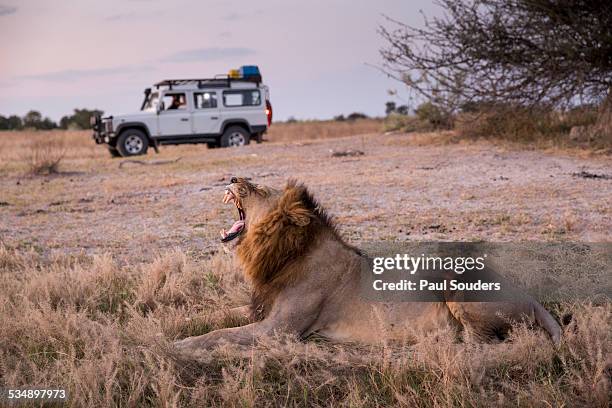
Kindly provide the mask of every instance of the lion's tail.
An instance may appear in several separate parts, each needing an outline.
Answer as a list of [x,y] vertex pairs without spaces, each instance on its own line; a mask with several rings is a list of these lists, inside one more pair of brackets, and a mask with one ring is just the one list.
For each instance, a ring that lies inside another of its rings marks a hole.
[[553,317],[541,304],[534,300],[534,313],[536,322],[549,333],[555,345],[557,345],[560,343],[561,335],[561,329],[559,325]]

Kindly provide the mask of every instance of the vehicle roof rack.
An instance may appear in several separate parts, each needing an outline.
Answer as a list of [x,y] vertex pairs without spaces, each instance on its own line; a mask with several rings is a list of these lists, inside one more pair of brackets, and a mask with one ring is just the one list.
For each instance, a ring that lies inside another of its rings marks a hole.
[[260,84],[260,78],[233,78],[227,75],[218,75],[213,78],[185,79],[177,79],[163,80],[153,85],[158,89],[162,86],[168,86],[171,91],[174,86],[188,85],[197,84],[198,88],[216,88],[229,87],[232,82],[248,82]]

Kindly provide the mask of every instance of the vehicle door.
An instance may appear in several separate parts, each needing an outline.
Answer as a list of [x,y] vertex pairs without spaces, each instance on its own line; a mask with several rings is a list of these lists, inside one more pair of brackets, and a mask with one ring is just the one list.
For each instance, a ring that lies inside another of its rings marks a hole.
[[179,91],[170,91],[163,94],[158,117],[158,122],[159,136],[184,136],[192,134],[191,114],[192,106],[189,102],[189,92]]
[[194,106],[192,118],[192,130],[195,135],[216,134],[220,132],[219,107],[218,108],[217,90],[207,90],[203,91],[193,91],[193,102]]

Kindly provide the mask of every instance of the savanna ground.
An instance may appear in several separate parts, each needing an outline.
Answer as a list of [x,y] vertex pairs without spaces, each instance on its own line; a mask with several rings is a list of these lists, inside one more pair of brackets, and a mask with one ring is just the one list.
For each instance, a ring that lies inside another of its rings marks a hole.
[[[547,305],[556,317],[572,314],[559,349],[555,349],[543,332],[520,327],[502,344],[463,343],[444,331],[423,337],[417,344],[392,344],[374,347],[307,342],[282,337],[267,339],[246,353],[228,345],[212,352],[208,362],[185,362],[173,353],[172,340],[242,323],[219,312],[248,302],[249,289],[233,259],[219,243],[219,230],[232,225],[235,209],[221,204],[223,188],[232,175],[248,176],[257,182],[281,187],[289,176],[305,182],[334,217],[344,238],[354,246],[369,241],[485,240],[490,241],[573,241],[610,242],[612,227],[612,179],[612,157],[579,150],[528,150],[520,146],[487,142],[455,142],[451,134],[379,134],[380,122],[282,125],[272,130],[267,143],[236,149],[208,149],[204,146],[163,147],[159,156],[152,153],[138,160],[180,160],[160,165],[120,164],[124,159],[113,159],[84,132],[0,133],[0,385],[15,387],[36,386],[67,388],[70,406],[477,406],[608,406],[611,398],[612,306],[601,299],[574,299]],[[51,175],[31,175],[31,163],[50,146],[66,153]],[[332,157],[332,151],[363,150],[363,156]]]

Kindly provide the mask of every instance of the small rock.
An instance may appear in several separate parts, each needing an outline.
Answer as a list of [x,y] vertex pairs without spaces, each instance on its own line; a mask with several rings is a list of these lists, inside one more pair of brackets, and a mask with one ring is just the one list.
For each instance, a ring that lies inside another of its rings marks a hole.
[[612,176],[604,174],[597,174],[588,172],[583,170],[584,171],[582,171],[578,173],[572,173],[572,176],[577,177],[588,179],[597,179],[608,180],[612,179]]
[[255,176],[259,178],[264,178],[272,176],[277,176],[278,174],[279,173],[271,172],[264,172],[260,173],[257,173]]
[[365,154],[363,151],[350,149],[349,150],[341,151],[331,151],[331,156],[334,157],[347,157],[361,156]]

